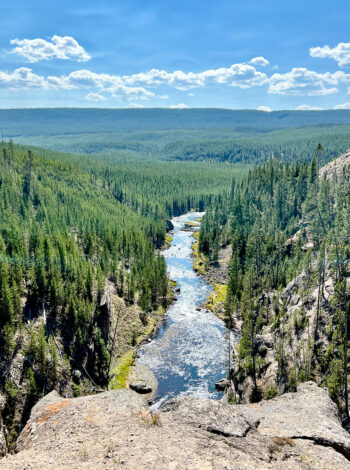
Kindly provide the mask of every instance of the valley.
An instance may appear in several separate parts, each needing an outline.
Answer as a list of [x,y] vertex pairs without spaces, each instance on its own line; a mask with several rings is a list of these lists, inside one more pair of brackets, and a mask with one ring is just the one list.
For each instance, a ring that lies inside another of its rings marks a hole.
[[[0,376],[2,418],[6,431],[0,438],[2,454],[20,451],[16,459],[20,462],[25,435],[35,436],[35,406],[50,395],[60,416],[62,403],[89,403],[104,397],[122,420],[136,404],[150,434],[170,414],[187,436],[193,423],[193,406],[201,411],[198,418],[210,442],[214,435],[232,437],[225,424],[251,404],[279,414],[279,403],[287,403],[290,396],[302,396],[306,400],[328,389],[321,415],[336,424],[344,442],[330,445],[338,452],[339,468],[346,468],[348,453],[340,424],[348,425],[348,384],[349,230],[349,175],[348,132],[348,113],[325,112],[321,126],[321,113],[276,115],[204,111],[174,113],[184,119],[180,121],[171,113],[153,111],[154,121],[143,120],[147,113],[103,112],[111,121],[101,120],[107,132],[92,132],[92,110],[84,110],[84,134],[71,124],[77,112],[36,110],[39,120],[47,118],[39,136],[30,122],[34,114],[17,112],[18,122],[9,120],[10,113],[0,113],[11,131],[1,143],[0,232],[0,323],[1,331]],[[266,446],[268,468],[281,468],[270,439],[299,439],[294,431],[285,436],[279,427],[277,435],[267,437],[246,410],[238,421],[249,422],[250,432]],[[304,450],[315,465],[310,448],[306,451],[300,441],[288,444],[297,446],[299,463]],[[205,413],[222,415],[222,424],[205,423]],[[196,438],[191,443],[200,463],[202,455]],[[331,457],[324,455],[324,468],[331,468]],[[323,440],[306,430],[317,445]],[[304,425],[293,421],[301,436]],[[122,413],[118,408],[125,398],[127,405]],[[293,455],[283,456],[294,466]],[[16,126],[22,126],[23,132],[16,136]],[[293,406],[288,419],[295,420]],[[226,127],[228,118],[235,127]],[[177,443],[178,435],[168,435]],[[279,124],[283,116],[288,124]]]

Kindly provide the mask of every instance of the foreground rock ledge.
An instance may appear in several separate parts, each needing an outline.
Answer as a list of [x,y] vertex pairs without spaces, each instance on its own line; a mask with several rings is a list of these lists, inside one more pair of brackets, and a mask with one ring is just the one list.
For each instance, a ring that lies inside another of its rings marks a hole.
[[327,391],[309,382],[300,386],[297,393],[291,393],[260,404],[231,406],[218,401],[186,397],[169,401],[157,415],[151,415],[142,397],[131,390],[122,390],[103,393],[98,395],[73,399],[62,399],[54,391],[40,401],[33,410],[30,420],[20,436],[17,446],[18,454],[0,459],[0,469],[132,469],[227,470],[300,469],[335,470],[350,469],[350,437],[341,427],[335,404],[330,399]]

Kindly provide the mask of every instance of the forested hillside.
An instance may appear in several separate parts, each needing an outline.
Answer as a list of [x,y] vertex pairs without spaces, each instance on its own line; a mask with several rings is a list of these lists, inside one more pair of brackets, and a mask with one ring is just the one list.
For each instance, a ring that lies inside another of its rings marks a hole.
[[[225,165],[207,165],[170,163],[167,167],[163,162],[122,161],[111,163],[80,156],[18,146],[8,143],[0,147],[0,257],[0,335],[0,387],[6,398],[5,422],[10,432],[10,447],[27,418],[30,409],[40,396],[55,388],[64,394],[77,395],[106,387],[112,378],[111,369],[125,352],[124,363],[133,359],[132,348],[152,331],[170,298],[165,261],[156,251],[164,244],[168,218],[192,209],[203,209],[214,196],[228,191],[233,176],[239,179],[243,170]],[[118,366],[110,386],[124,386],[123,368]]]
[[229,198],[213,205],[204,218],[200,232],[199,247],[211,263],[217,264],[219,249],[229,243],[232,247],[226,302],[226,318],[229,323],[243,321],[242,334],[236,353],[236,364],[232,377],[236,384],[237,400],[257,400],[295,389],[297,383],[312,379],[329,388],[331,394],[347,415],[348,343],[348,318],[350,302],[349,277],[350,240],[349,211],[349,167],[343,160],[338,172],[318,174],[318,162],[322,149],[319,145],[310,164],[299,162],[288,164],[273,160],[252,170],[246,180],[233,184]]
[[[236,352],[235,369],[231,371],[236,388],[232,399],[238,401],[256,400],[295,389],[297,383],[312,378],[329,387],[333,398],[344,408],[347,346],[344,330],[349,297],[346,281],[350,254],[348,218],[349,192],[347,167],[336,181],[318,178],[319,166],[348,147],[349,125],[335,122],[339,116],[346,121],[347,114],[329,114],[330,125],[273,130],[272,124],[263,130],[265,117],[258,118],[256,127],[207,129],[202,113],[190,113],[182,125],[193,125],[196,129],[166,129],[166,119],[158,131],[138,121],[141,129],[128,132],[121,124],[119,131],[107,133],[108,125],[99,123],[95,133],[78,134],[73,124],[70,135],[49,135],[58,130],[51,125],[57,118],[62,128],[72,123],[67,117],[71,110],[64,110],[62,123],[57,116],[57,110],[33,110],[47,125],[42,127],[43,135],[22,138],[28,144],[0,143],[0,332],[0,388],[6,399],[4,419],[10,434],[9,443],[11,449],[36,400],[54,388],[64,395],[77,396],[108,388],[125,387],[127,374],[139,344],[154,331],[172,297],[164,259],[159,252],[165,241],[170,218],[192,210],[207,211],[199,236],[199,248],[208,264],[217,265],[221,248],[231,246],[232,250],[225,306],[227,323],[231,326],[243,319],[242,338]],[[20,119],[23,129],[34,129],[33,123],[22,124],[23,117],[34,119],[29,109]],[[52,150],[31,146],[39,143],[62,151]],[[286,119],[297,119],[292,112]],[[265,162],[254,168],[253,162]]]

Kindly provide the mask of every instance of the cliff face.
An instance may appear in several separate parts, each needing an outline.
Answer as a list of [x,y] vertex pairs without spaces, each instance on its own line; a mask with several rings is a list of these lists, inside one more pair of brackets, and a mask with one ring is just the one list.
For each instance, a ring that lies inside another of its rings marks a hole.
[[319,172],[320,178],[326,177],[327,178],[331,178],[335,177],[337,178],[342,176],[343,172],[346,174],[349,174],[350,164],[350,149],[343,154],[339,157],[321,168]]
[[34,407],[31,416],[18,441],[16,455],[6,457],[0,461],[0,467],[8,470],[21,469],[120,469],[185,469],[192,470],[253,469],[309,469],[335,470],[350,469],[350,438],[340,425],[336,407],[330,399],[327,391],[318,387],[311,381],[300,386],[297,393],[290,393],[270,401],[252,405],[232,405],[212,400],[184,397],[170,401],[157,413],[150,412],[142,398],[130,390],[119,390],[92,396],[69,399],[60,398],[56,392],[51,392]]
[[[334,291],[334,284],[332,278],[326,273],[322,297],[320,299],[320,309],[318,321],[318,337],[317,341],[318,357],[314,356],[314,333],[317,313],[319,292],[317,286],[313,285],[310,273],[303,272],[289,283],[282,292],[274,292],[263,294],[259,300],[259,304],[266,324],[260,333],[256,335],[255,348],[256,357],[257,385],[265,396],[269,393],[280,394],[294,388],[298,382],[305,380],[300,371],[306,376],[310,376],[312,368],[313,379],[320,383],[327,377],[327,372],[322,365],[321,359],[331,352],[330,341],[332,330],[332,319],[334,315],[334,309],[331,302]],[[236,398],[245,403],[249,402],[253,388],[253,381],[251,377],[243,375],[239,359],[237,357],[231,375],[236,390]],[[283,309],[283,315],[279,321],[275,320]]]
[[[85,342],[85,350],[82,354],[79,362],[75,362],[75,367],[71,367],[64,358],[65,349],[62,337],[56,332],[54,338],[57,354],[57,368],[56,377],[42,379],[41,371],[34,354],[28,355],[27,351],[32,337],[32,333],[37,334],[44,325],[51,334],[50,321],[44,311],[40,311],[35,319],[31,320],[31,327],[26,327],[14,337],[18,345],[10,359],[0,358],[0,370],[3,374],[1,385],[4,391],[4,400],[0,400],[0,414],[4,407],[3,417],[7,428],[8,446],[11,452],[18,434],[17,430],[22,428],[28,418],[31,408],[37,400],[37,396],[28,398],[28,387],[25,379],[28,368],[33,370],[34,376],[45,392],[54,389],[64,396],[84,395],[92,393],[101,383],[105,385],[107,372],[95,366],[96,348],[92,337]],[[128,305],[123,298],[119,297],[115,286],[108,281],[102,298],[96,323],[100,329],[111,354],[110,373],[110,379],[113,381],[118,371],[116,367],[124,354],[130,354],[131,361],[139,343],[148,337],[163,317],[163,310],[159,309],[150,313],[145,313],[135,304]],[[1,430],[2,423],[0,420],[0,456],[2,455]],[[125,378],[118,385],[126,387]],[[112,383],[109,388],[114,388]],[[53,359],[48,355],[50,361]]]

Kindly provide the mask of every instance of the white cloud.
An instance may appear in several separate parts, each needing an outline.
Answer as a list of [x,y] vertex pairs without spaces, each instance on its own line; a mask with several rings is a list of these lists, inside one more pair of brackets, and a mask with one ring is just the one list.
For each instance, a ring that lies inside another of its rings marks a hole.
[[57,77],[55,76],[49,76],[47,79],[51,87],[56,88],[70,89],[89,88],[94,88],[109,93],[114,97],[126,96],[133,97],[138,97],[141,99],[147,99],[156,95],[143,87],[134,87],[126,86],[120,76],[105,74],[97,74],[88,70],[79,70],[73,72],[66,76]]
[[334,107],[335,110],[342,109],[350,109],[350,102],[345,102],[347,103],[339,104],[335,106]]
[[[253,66],[246,64],[235,64],[228,68],[221,68],[213,70],[209,70],[199,73],[190,72],[186,73],[182,71],[169,72],[153,69],[149,71],[136,74],[123,76],[106,74],[98,74],[85,69],[75,71],[65,76],[48,76],[47,80],[50,86],[54,88],[74,89],[79,88],[94,88],[105,92],[110,93],[114,96],[126,95],[137,96],[141,99],[148,99],[155,96],[155,93],[146,88],[154,88],[163,85],[167,85],[183,91],[198,87],[203,87],[210,83],[225,84],[236,87],[245,88],[249,88],[255,86],[260,86],[268,82],[268,78],[266,74],[257,71]],[[161,95],[160,99],[167,99],[169,95]]]
[[323,58],[329,58],[333,59],[337,62],[339,66],[344,67],[350,66],[350,43],[346,43],[340,42],[336,47],[332,48],[327,45],[320,47],[316,47],[310,48],[310,54],[312,57]]
[[170,109],[188,109],[188,106],[182,103],[179,104],[174,105],[170,105],[169,108]]
[[[0,87],[12,89],[27,89],[32,88],[73,90],[78,89],[94,89],[97,91],[107,93],[115,97],[127,96],[130,98],[136,98],[145,100],[155,96],[153,92],[141,87],[132,87],[124,85],[120,77],[104,74],[96,74],[88,70],[78,70],[66,76],[50,76],[46,77],[35,74],[31,68],[22,67],[10,72],[0,71]],[[93,91],[86,96],[86,100],[95,101],[105,98],[100,93]]]
[[260,106],[256,109],[259,111],[270,112],[273,110],[270,107],[266,106]]
[[43,60],[59,59],[66,60],[75,60],[79,62],[87,62],[91,57],[86,51],[73,37],[67,36],[61,37],[63,36],[53,35],[51,40],[47,40],[39,38],[33,39],[14,39],[10,41],[12,45],[16,45],[9,53],[20,55],[26,58],[29,62],[34,63]]
[[323,110],[323,108],[322,107],[312,106],[305,104],[303,104],[298,106],[294,109],[296,110],[313,111],[319,110]]
[[45,78],[45,77],[33,73],[32,69],[23,67],[16,69],[10,73],[0,71],[0,87],[13,89],[44,88],[49,88],[49,86]]
[[340,71],[338,71],[332,74],[328,72],[323,74],[312,71],[305,68],[293,68],[290,72],[283,74],[276,73],[271,76],[269,80],[269,93],[287,95],[306,95],[310,96],[315,95],[326,95],[338,92],[337,84],[350,82],[350,75]]
[[198,76],[200,75],[191,72],[187,74],[182,71],[168,72],[156,69],[151,69],[153,70],[132,75],[127,75],[120,77],[126,85],[133,85],[137,84],[150,87],[156,87],[162,85],[169,85],[180,90],[186,90],[195,87],[203,86],[204,84],[203,80]]
[[87,101],[91,101],[95,102],[104,101],[106,98],[100,94],[91,92],[92,93],[88,93],[85,97],[86,102]]
[[242,88],[249,88],[255,86],[260,86],[267,83],[268,78],[266,74],[258,71],[252,66],[247,64],[233,64],[231,67],[205,71],[198,75],[207,82],[212,82],[220,84],[227,84],[230,86],[236,86]]
[[43,76],[34,73],[32,69],[25,67],[18,68],[12,72],[0,71],[0,87],[15,88],[33,88],[75,90],[82,89],[87,89],[86,99],[92,101],[100,101],[108,95],[117,98],[126,96],[131,101],[147,100],[151,98],[168,99],[168,94],[156,94],[154,89],[160,86],[166,86],[188,92],[188,96],[193,96],[192,88],[209,86],[211,84],[224,85],[243,89],[266,85],[270,94],[305,96],[318,95],[326,95],[336,93],[340,85],[350,86],[350,75],[341,71],[320,73],[304,68],[294,68],[290,71],[285,73],[275,73],[270,76],[262,72],[257,71],[253,65],[245,63],[239,63],[226,67],[206,70],[201,72],[186,72],[179,70],[172,72],[157,69],[130,75],[116,75],[101,73],[96,73],[87,69],[78,69],[66,75],[56,76],[57,75]]
[[264,67],[268,65],[269,63],[269,61],[265,58],[261,56],[251,59],[250,62],[251,64]]
[[129,107],[131,108],[140,109],[144,108],[145,107],[141,104],[137,103],[130,103]]
[[247,64],[242,63],[240,64],[234,64],[227,68],[223,67],[198,73],[190,72],[186,73],[180,70],[172,72],[168,72],[163,70],[153,69],[149,71],[131,75],[127,75],[120,77],[125,84],[130,85],[141,85],[149,87],[156,87],[162,85],[168,85],[182,91],[189,90],[198,87],[202,87],[209,83],[227,84],[231,86],[236,86],[242,88],[246,88],[263,85],[268,79],[265,73],[259,72],[252,66]]

